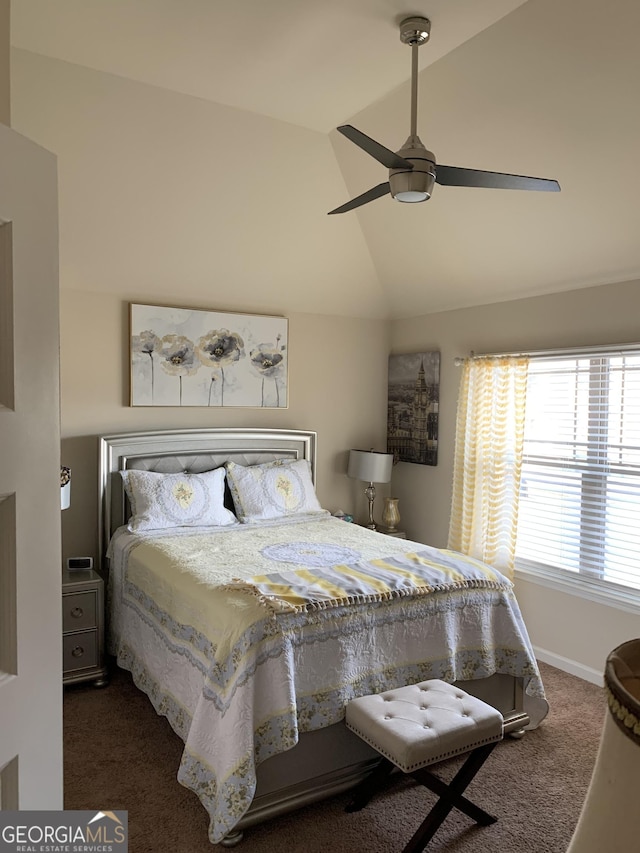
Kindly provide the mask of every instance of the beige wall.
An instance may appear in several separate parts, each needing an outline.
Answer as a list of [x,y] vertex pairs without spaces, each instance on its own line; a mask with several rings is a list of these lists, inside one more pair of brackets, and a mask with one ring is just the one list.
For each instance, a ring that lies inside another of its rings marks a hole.
[[[385,448],[386,401],[387,329],[385,321],[289,313],[289,406],[288,410],[129,407],[128,361],[128,301],[138,301],[138,293],[104,294],[65,290],[61,295],[61,361],[62,461],[72,468],[72,506],[63,513],[63,555],[68,556],[97,556],[97,434],[153,429],[224,426],[307,429],[318,431],[318,495],[322,505],[331,510],[357,511],[364,519],[365,511],[362,486],[346,477],[348,449],[355,446]],[[191,306],[216,309],[215,302]],[[185,295],[181,304],[192,305]]]
[[[622,283],[429,315],[391,323],[391,351],[395,353],[436,350],[441,351],[441,382],[438,466],[432,468],[404,463],[398,465],[394,474],[393,491],[399,497],[403,525],[411,537],[438,547],[446,546],[450,511],[456,411],[459,377],[453,358],[471,353],[511,351],[633,342],[640,340],[640,281]],[[532,639],[541,656],[558,665],[571,668],[584,677],[599,677],[607,653],[622,641],[640,634],[640,613],[631,613],[589,602],[517,579],[517,593]]]
[[12,53],[13,127],[59,155],[61,289],[126,294],[135,291],[138,301],[172,305],[183,300],[224,310],[282,314],[294,312],[384,317],[388,310],[357,218],[329,217],[327,213],[347,192],[326,134],[14,49]]
[[10,0],[0,0],[0,122],[10,126],[10,6]]
[[[15,128],[58,154],[60,197],[61,369],[62,458],[72,469],[72,507],[63,513],[63,556],[97,555],[97,434],[134,430],[229,425],[318,430],[319,436],[318,494],[325,507],[364,513],[362,490],[345,476],[347,452],[353,446],[385,448],[387,335],[386,306],[356,217],[338,224],[325,213],[347,192],[326,135],[22,51],[12,50],[12,86]],[[288,316],[290,405],[287,411],[129,408],[128,403],[128,305],[129,301]]]

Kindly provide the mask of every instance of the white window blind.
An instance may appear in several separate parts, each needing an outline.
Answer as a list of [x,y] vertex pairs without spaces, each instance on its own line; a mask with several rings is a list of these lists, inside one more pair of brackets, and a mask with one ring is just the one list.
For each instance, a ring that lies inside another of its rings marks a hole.
[[523,462],[519,504],[516,563],[520,567],[561,573],[566,578],[572,573],[609,586],[640,590],[640,349],[633,351],[531,358],[528,378]]

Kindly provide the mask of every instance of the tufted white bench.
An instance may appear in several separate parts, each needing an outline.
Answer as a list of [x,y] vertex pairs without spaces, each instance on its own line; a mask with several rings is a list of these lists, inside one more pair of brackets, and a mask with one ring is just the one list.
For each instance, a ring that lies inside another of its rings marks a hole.
[[[377,694],[353,699],[346,708],[346,726],[383,756],[379,765],[356,789],[347,811],[357,811],[366,806],[380,784],[396,766],[438,795],[438,800],[404,849],[404,853],[416,853],[423,850],[454,807],[485,827],[497,820],[463,796],[464,791],[496,745],[503,737],[503,717],[499,711],[455,686],[438,679],[434,679]],[[467,752],[471,752],[451,782],[447,784],[427,770],[427,766]]]

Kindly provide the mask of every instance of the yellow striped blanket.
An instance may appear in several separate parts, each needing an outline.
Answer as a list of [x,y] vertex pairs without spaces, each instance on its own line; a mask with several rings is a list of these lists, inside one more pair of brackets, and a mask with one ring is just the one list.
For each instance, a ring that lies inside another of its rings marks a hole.
[[504,590],[512,587],[511,582],[496,570],[478,560],[456,552],[427,547],[419,550],[380,559],[363,560],[353,563],[321,567],[305,567],[254,576],[248,579],[235,578],[225,588],[237,591],[243,590],[254,595],[277,611],[298,612],[333,607],[347,604],[382,601],[397,597],[423,595],[436,592],[475,588]]

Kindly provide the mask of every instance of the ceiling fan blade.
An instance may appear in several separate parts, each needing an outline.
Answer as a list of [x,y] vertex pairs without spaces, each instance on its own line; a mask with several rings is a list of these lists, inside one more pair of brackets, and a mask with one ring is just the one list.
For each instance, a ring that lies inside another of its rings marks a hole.
[[383,165],[389,169],[413,169],[413,164],[393,152],[350,125],[345,125],[337,128],[338,131],[361,148],[367,153]]
[[385,195],[389,193],[390,189],[389,182],[384,182],[372,188],[364,193],[341,206],[329,212],[329,215],[347,212]]
[[556,180],[469,169],[442,165],[437,164],[436,169],[436,182],[441,185],[490,188],[541,191],[560,192],[560,186]]

